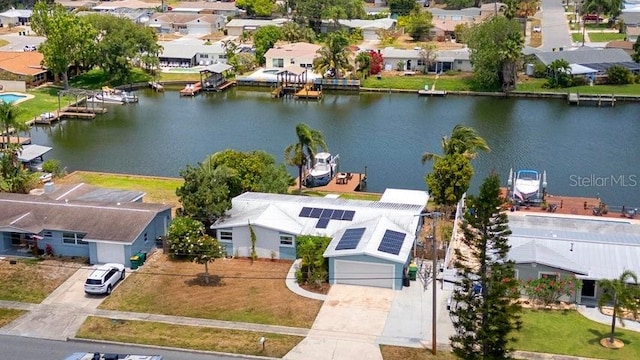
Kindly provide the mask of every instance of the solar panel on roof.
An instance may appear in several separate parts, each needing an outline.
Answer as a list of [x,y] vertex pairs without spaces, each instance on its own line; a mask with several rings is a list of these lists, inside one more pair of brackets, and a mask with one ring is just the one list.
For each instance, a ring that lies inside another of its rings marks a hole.
[[321,213],[320,218],[331,218],[332,214],[335,211],[332,209],[323,209],[322,214]]
[[337,220],[341,220],[344,213],[344,210],[334,210],[332,214],[331,219]]
[[316,226],[316,228],[323,228],[321,229],[327,228],[328,224],[330,220],[329,218],[320,218],[317,223]]
[[365,228],[356,228],[352,229],[347,229],[344,233],[337,245],[335,250],[351,249],[355,249],[358,245],[365,231]]
[[343,213],[342,220],[351,221],[352,221],[355,214],[355,211],[347,210]]
[[312,208],[312,210],[310,216],[312,218],[320,218],[321,212],[322,214],[323,209],[319,208]]
[[406,234],[398,232],[391,230],[386,230],[380,243],[378,250],[379,251],[395,255],[398,255],[403,244]]
[[308,207],[303,207],[299,215],[299,217],[309,217],[311,212],[312,208]]

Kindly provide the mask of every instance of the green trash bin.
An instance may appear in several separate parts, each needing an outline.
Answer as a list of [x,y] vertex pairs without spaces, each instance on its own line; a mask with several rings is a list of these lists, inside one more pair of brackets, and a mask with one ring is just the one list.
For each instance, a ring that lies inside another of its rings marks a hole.
[[418,268],[416,264],[415,263],[411,263],[409,267],[409,279],[413,281],[415,281],[416,280]]
[[130,259],[131,265],[131,269],[133,270],[137,269],[140,265],[140,257],[136,255],[135,256],[131,256]]
[[138,252],[136,255],[139,259],[139,266],[142,266],[144,263],[146,259],[146,254],[142,252]]

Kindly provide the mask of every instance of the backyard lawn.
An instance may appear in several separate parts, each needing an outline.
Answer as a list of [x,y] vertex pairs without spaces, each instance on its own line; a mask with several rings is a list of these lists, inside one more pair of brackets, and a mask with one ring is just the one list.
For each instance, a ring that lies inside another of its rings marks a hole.
[[[161,346],[189,349],[273,357],[281,358],[304,338],[296,336],[257,332],[221,329],[202,327],[178,325],[154,322],[114,320],[96,317],[89,317],[83,324],[76,337],[81,338]],[[264,352],[258,341],[261,336],[267,340]]]
[[77,171],[60,179],[55,179],[58,184],[71,184],[84,183],[105,188],[120,189],[140,191],[145,192],[144,201],[150,203],[158,203],[167,204],[175,208],[180,206],[175,190],[183,184],[183,178],[171,178],[121,174],[103,173],[81,171]]
[[7,259],[0,261],[0,299],[5,300],[17,301],[35,303],[40,303],[54,290],[83,265],[75,261],[64,261],[53,259],[40,261],[33,259],[20,259],[13,265]]
[[379,79],[374,76],[370,76],[361,83],[361,87],[368,88],[403,89],[408,90],[419,90],[424,89],[425,85],[431,86],[435,84],[437,90],[460,91],[471,91],[471,85],[468,80],[470,76],[469,74],[439,75],[436,80],[436,75],[393,76],[384,75]]
[[209,265],[209,272],[211,276],[211,285],[204,285],[201,275],[205,266],[188,262],[171,261],[164,253],[156,252],[140,270],[128,276],[127,280],[102,303],[100,308],[147,313],[158,313],[179,316],[310,328],[323,302],[298,296],[286,288],[284,281],[292,262],[260,260],[251,264],[251,260],[239,259],[220,259]]
[[518,350],[569,355],[603,359],[640,359],[640,333],[625,330],[621,327],[616,327],[616,337],[622,340],[626,344],[623,348],[615,350],[607,349],[598,344],[600,340],[609,334],[610,326],[590,321],[575,311],[541,311],[525,310],[522,317],[523,323],[521,331],[513,334],[518,341],[512,345]]

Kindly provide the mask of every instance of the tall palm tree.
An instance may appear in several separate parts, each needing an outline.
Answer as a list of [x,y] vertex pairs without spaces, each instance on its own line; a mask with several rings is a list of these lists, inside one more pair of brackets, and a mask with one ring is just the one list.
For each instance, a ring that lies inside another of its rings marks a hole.
[[[6,147],[9,143],[10,139],[10,129],[13,128],[16,132],[28,130],[29,127],[23,122],[18,120],[17,118],[20,113],[20,109],[12,104],[4,101],[0,101],[0,122],[4,134],[3,137],[3,141]],[[18,136],[18,144],[19,142],[19,134]]]
[[324,74],[333,71],[335,78],[340,78],[341,74],[352,69],[349,59],[348,52],[348,47],[349,43],[347,35],[341,31],[333,32],[328,35],[326,45],[318,51],[319,56],[314,60],[313,67],[314,71],[319,74]]
[[[598,304],[600,311],[606,304],[611,304],[613,310],[610,337],[609,335],[608,343],[614,343],[614,339],[616,323],[616,319],[619,318],[621,325],[624,326],[624,312],[626,311],[631,313],[637,320],[639,307],[637,299],[640,294],[637,287],[637,275],[632,271],[626,270],[616,279],[606,279],[598,281],[598,285],[604,292],[600,298]],[[634,282],[630,285],[631,280]]]
[[299,189],[301,191],[303,175],[303,168],[309,165],[314,166],[315,157],[318,147],[327,152],[328,149],[322,133],[320,131],[310,128],[307,124],[301,123],[296,126],[296,133],[298,142],[287,146],[284,153],[285,157],[285,162],[289,165],[298,167],[299,171]]
[[370,75],[371,63],[372,61],[371,56],[368,52],[362,51],[356,56],[355,61],[357,65],[357,71],[361,79],[365,79]]
[[[442,155],[443,156],[454,154],[463,154],[467,159],[472,159],[476,157],[478,151],[488,152],[490,149],[485,140],[475,132],[473,128],[458,124],[454,127],[450,138],[443,136],[441,141]],[[420,157],[423,164],[434,159],[442,157],[442,156],[434,153],[426,152]]]

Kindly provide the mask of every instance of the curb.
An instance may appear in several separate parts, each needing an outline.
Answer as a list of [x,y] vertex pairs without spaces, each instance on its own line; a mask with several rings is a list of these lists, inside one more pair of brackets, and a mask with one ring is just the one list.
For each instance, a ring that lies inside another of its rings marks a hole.
[[108,345],[131,346],[133,345],[139,347],[153,349],[176,351],[185,352],[196,354],[225,356],[239,358],[241,358],[271,360],[277,360],[278,358],[254,355],[234,353],[230,353],[211,351],[200,350],[180,348],[164,346],[153,345],[134,343],[127,343],[114,341],[100,340],[88,339],[73,337],[68,337],[66,341],[71,342]]

